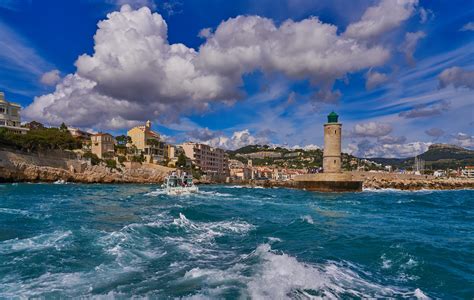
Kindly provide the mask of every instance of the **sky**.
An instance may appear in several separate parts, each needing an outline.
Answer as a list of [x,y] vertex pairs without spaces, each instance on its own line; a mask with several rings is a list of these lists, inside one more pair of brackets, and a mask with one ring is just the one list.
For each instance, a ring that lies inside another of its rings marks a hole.
[[450,143],[474,150],[474,0],[433,1],[423,0],[329,0],[325,1],[305,0],[176,0],[170,1],[148,0],[0,0],[0,91],[5,92],[7,100],[21,104],[23,121],[35,120],[54,127],[62,123],[94,132],[126,133],[127,129],[151,119],[154,129],[170,142],[196,141],[227,149],[234,149],[250,144],[267,144],[306,149],[323,147],[323,126],[330,111],[336,111],[343,126],[343,151],[362,157],[408,157],[422,153],[433,143]]

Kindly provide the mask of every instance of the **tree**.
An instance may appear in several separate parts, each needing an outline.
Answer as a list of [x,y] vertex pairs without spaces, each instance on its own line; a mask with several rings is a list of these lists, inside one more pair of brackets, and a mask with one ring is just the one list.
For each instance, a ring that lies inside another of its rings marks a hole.
[[63,122],[60,126],[59,128],[61,132],[68,132],[68,129],[67,125]]
[[98,165],[102,161],[97,155],[90,152],[86,152],[83,156],[83,158],[90,159],[92,165]]
[[186,157],[184,153],[180,153],[178,157],[178,159],[176,163],[176,167],[181,168],[185,168],[186,166],[187,161]]
[[0,131],[0,144],[21,150],[31,152],[53,150],[59,149],[60,150],[70,150],[82,148],[82,143],[71,136],[68,132],[64,132],[57,128],[45,128],[41,129],[31,130],[25,134],[17,134],[4,129]]
[[148,145],[155,147],[159,147],[160,143],[158,140],[154,139],[148,139],[147,142]]
[[129,136],[124,135],[120,135],[115,138],[117,142],[118,146],[123,146],[124,148],[127,144],[132,142],[131,137]]

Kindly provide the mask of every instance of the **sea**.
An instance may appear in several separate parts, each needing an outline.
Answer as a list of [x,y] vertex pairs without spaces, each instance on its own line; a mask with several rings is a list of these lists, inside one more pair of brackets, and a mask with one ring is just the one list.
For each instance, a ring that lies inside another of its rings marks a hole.
[[444,191],[424,191],[368,190],[358,193],[333,194],[276,188],[270,189],[222,185],[201,186],[198,194],[183,196],[167,196],[155,185],[128,185],[34,184],[0,184],[0,298],[93,298],[116,299],[143,298],[166,299],[321,299],[385,298],[406,299],[474,299],[474,190]]

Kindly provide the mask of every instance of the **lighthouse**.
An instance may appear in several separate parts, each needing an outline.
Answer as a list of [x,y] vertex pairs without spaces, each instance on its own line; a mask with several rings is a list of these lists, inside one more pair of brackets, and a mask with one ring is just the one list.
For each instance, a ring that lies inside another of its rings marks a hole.
[[324,126],[324,140],[323,163],[323,173],[309,174],[305,174],[299,175],[294,178],[294,187],[310,191],[329,192],[353,192],[362,191],[362,181],[355,180],[350,172],[343,172],[342,169],[341,148],[342,128],[342,124],[338,122],[338,116],[335,112],[331,112],[327,117],[327,122]]
[[324,141],[323,164],[323,173],[341,173],[341,140],[342,124],[338,122],[338,116],[335,112],[331,112],[327,117],[328,121],[324,126]]

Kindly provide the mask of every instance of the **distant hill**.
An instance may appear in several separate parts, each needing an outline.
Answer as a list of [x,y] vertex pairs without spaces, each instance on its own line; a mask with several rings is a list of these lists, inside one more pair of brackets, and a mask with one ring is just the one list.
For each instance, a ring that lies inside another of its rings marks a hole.
[[[249,145],[233,151],[227,151],[231,159],[236,159],[246,163],[248,159],[252,159],[254,165],[259,166],[269,165],[294,168],[312,168],[322,166],[323,150],[321,149],[308,150],[298,149],[290,149],[279,147],[273,147],[266,145]],[[425,161],[425,168],[434,170],[450,168],[453,169],[470,165],[474,165],[474,151],[453,145],[445,144],[432,144],[426,152],[417,156]],[[396,169],[412,169],[415,158],[411,157],[408,158],[367,158],[367,160],[384,165],[390,165]],[[364,166],[368,169],[378,168],[364,161],[364,160],[345,153],[342,153],[343,168],[347,170],[356,168],[357,164],[352,164],[355,160],[359,166]]]
[[[445,144],[434,144],[429,147],[429,149],[424,153],[417,156],[425,161],[425,168],[430,169],[441,169],[450,168],[455,169],[459,167],[464,167],[468,165],[474,165],[474,151],[453,145]],[[413,156],[408,158],[395,159],[393,158],[370,158],[369,160],[385,165],[390,165],[396,168],[410,168],[413,166],[415,158]]]
[[[266,145],[249,145],[233,151],[227,151],[231,159],[235,159],[246,163],[250,158],[255,166],[273,166],[293,168],[317,168],[322,166],[323,152],[321,149],[313,149],[309,150],[299,149],[291,149],[280,147],[273,147]],[[349,169],[355,165],[349,163],[356,158],[353,156],[343,153],[342,156],[342,160],[343,168]]]

